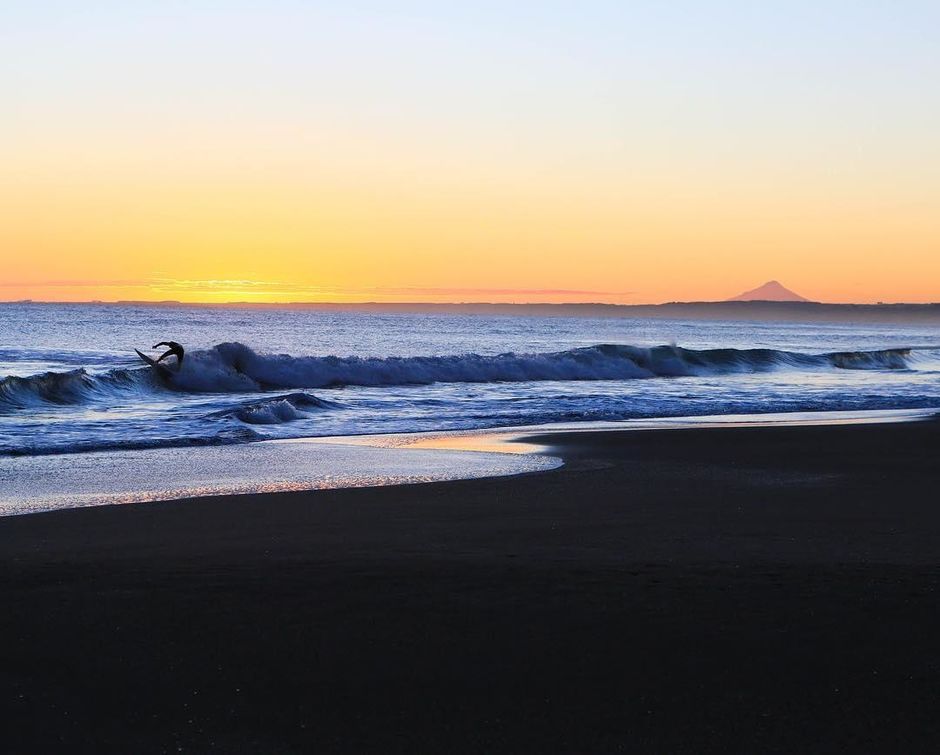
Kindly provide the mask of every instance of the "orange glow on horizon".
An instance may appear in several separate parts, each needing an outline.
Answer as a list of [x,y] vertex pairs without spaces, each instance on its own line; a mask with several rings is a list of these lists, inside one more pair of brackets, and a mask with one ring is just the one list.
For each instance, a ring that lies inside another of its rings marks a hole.
[[749,193],[745,185],[711,193],[687,176],[674,185],[641,192],[629,186],[595,184],[590,192],[569,194],[569,186],[528,184],[494,189],[479,177],[406,192],[379,175],[354,188],[323,175],[314,186],[291,181],[230,186],[201,183],[183,171],[154,186],[129,179],[129,168],[118,178],[89,172],[63,185],[34,176],[13,186],[0,177],[0,202],[10,211],[0,229],[0,247],[6,252],[0,287],[0,300],[84,301],[175,300],[186,302],[393,301],[596,302],[629,303],[723,300],[774,278],[811,300],[835,302],[927,302],[940,300],[940,218],[929,203],[895,201],[872,192],[844,191],[840,202],[780,185]]

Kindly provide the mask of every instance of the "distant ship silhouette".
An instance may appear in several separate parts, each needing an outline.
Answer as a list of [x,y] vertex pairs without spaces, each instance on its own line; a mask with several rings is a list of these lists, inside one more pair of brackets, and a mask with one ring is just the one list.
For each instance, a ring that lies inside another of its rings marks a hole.
[[804,297],[788,289],[776,280],[772,280],[758,287],[740,294],[725,301],[772,301],[779,302],[783,301],[798,302],[804,302],[811,301]]

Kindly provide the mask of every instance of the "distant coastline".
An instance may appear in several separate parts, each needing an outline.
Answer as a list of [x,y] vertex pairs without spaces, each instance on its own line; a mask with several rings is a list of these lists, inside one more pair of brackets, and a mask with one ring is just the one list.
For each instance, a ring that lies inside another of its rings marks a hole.
[[0,305],[28,304],[112,306],[179,307],[209,308],[294,309],[337,312],[404,313],[629,318],[686,319],[727,321],[756,320],[802,322],[933,322],[940,324],[940,303],[893,303],[859,304],[810,302],[732,301],[708,302],[671,302],[659,304],[555,303],[482,303],[363,302],[341,303],[309,302],[246,302],[200,303],[173,301],[136,301],[48,302],[22,300],[4,302]]

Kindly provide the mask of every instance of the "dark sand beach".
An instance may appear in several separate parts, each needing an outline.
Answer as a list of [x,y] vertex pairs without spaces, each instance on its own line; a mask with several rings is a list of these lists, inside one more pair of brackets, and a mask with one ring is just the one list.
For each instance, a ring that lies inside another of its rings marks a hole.
[[524,476],[399,487],[274,494],[85,509],[0,519],[0,670],[2,750],[10,753],[291,752],[927,752],[940,743],[940,503],[940,423],[588,433],[543,437],[568,460],[563,469]]

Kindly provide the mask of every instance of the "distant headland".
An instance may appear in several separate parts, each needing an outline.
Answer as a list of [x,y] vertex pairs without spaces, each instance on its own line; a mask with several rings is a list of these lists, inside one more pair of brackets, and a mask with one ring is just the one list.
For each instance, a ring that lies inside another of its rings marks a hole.
[[862,304],[826,303],[801,300],[791,301],[742,300],[737,298],[726,301],[675,302],[642,305],[591,303],[481,303],[363,302],[341,303],[306,302],[262,303],[255,302],[187,303],[176,301],[56,302],[49,303],[24,301],[0,303],[6,306],[18,304],[55,305],[170,307],[190,307],[195,309],[238,308],[261,310],[290,309],[338,312],[347,311],[367,312],[531,316],[680,319],[729,321],[860,322],[886,323],[919,322],[940,325],[940,303],[892,303]]

